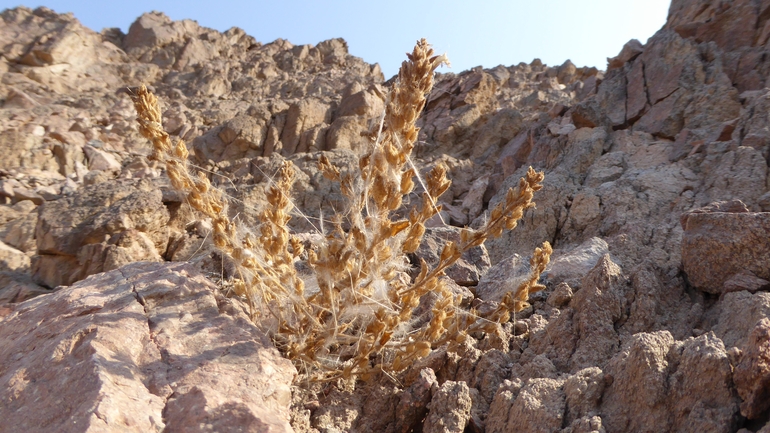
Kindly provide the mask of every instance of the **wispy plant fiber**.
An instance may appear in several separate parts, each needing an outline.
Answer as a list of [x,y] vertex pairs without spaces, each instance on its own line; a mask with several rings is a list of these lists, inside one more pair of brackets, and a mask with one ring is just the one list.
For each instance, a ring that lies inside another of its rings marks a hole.
[[[326,230],[306,252],[301,242],[289,232],[288,223],[294,206],[289,196],[295,173],[292,163],[286,161],[267,191],[267,206],[261,211],[259,227],[243,227],[228,218],[225,194],[213,187],[204,175],[192,176],[187,163],[187,147],[181,140],[174,145],[162,126],[158,99],[143,86],[134,97],[140,132],[153,143],[153,157],[165,163],[172,185],[185,195],[191,206],[213,220],[213,244],[236,265],[235,293],[248,299],[255,322],[263,325],[277,346],[307,378],[366,377],[374,371],[399,371],[440,345],[462,342],[472,331],[494,332],[501,322],[509,321],[510,313],[523,309],[530,294],[544,288],[536,282],[548,263],[552,249],[547,242],[532,256],[530,277],[507,296],[488,317],[480,317],[473,311],[464,311],[441,277],[465,252],[515,227],[526,209],[534,207],[533,196],[542,186],[544,175],[530,168],[516,189],[509,190],[504,200],[491,210],[487,222],[479,229],[462,228],[460,241],[444,244],[437,264],[431,269],[423,260],[417,277],[409,278],[406,254],[416,251],[423,239],[426,221],[441,212],[437,200],[450,186],[445,165],[436,165],[422,181],[422,200],[408,210],[406,218],[396,218],[405,196],[413,192],[417,173],[409,160],[419,132],[415,124],[432,89],[435,69],[448,61],[444,55],[436,55],[424,39],[417,42],[389,92],[385,111],[379,126],[359,160],[358,171],[344,174],[322,154],[318,166],[326,177],[339,183],[348,203],[345,211],[331,217]],[[428,293],[437,294],[428,323],[416,325],[414,310]],[[310,280],[301,278],[294,263],[304,259],[315,274]]]

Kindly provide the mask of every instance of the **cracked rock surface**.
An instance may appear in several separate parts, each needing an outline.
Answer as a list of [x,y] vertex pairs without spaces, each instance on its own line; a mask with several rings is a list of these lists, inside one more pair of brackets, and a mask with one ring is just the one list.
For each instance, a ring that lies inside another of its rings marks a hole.
[[[162,100],[163,126],[174,139],[188,142],[191,162],[230,198],[230,217],[255,228],[273,175],[287,161],[297,169],[291,196],[302,217],[291,218],[290,229],[307,242],[320,236],[315,223],[345,208],[341,187],[323,176],[316,163],[323,152],[343,173],[358,168],[359,151],[370,144],[360,135],[378,123],[389,85],[379,68],[353,56],[342,38],[301,46],[282,40],[260,42],[236,28],[221,32],[154,12],[141,15],[128,29],[87,30],[73,15],[20,7],[0,12],[0,353],[0,431],[291,431],[299,433],[444,431],[483,432],[770,432],[770,79],[770,0],[672,0],[666,25],[644,44],[633,39],[601,70],[571,63],[551,67],[540,62],[440,73],[418,121],[420,130],[412,161],[422,175],[439,162],[446,164],[452,185],[439,199],[442,215],[429,221],[425,245],[410,258],[416,273],[420,257],[431,263],[462,226],[479,227],[530,166],[546,173],[544,185],[516,229],[486,243],[445,274],[462,307],[487,312],[526,275],[532,250],[548,239],[554,248],[551,264],[527,308],[493,334],[477,333],[454,347],[440,347],[398,375],[381,375],[368,382],[323,383],[311,388],[297,381],[289,410],[289,383],[295,372],[248,320],[237,301],[224,300],[198,272],[226,281],[233,270],[211,246],[212,222],[194,213],[181,194],[172,191],[165,166],[149,157],[152,147],[138,132],[130,93],[145,82]],[[414,320],[429,321],[433,298],[425,296]],[[157,264],[162,261],[189,261],[192,265]]]
[[16,304],[0,320],[0,400],[0,417],[4,426],[14,426],[14,431],[67,432],[124,431],[128,432],[187,431],[289,432],[288,407],[291,400],[290,384],[296,373],[290,362],[280,356],[267,339],[250,321],[240,306],[220,295],[215,286],[187,264],[134,263],[117,270],[93,276],[51,294]]

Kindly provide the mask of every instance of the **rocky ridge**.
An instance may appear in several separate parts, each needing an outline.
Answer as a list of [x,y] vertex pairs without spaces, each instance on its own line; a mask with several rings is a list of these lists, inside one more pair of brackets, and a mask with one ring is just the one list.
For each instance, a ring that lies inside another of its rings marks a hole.
[[[238,300],[225,298],[197,272],[226,280],[228,268],[207,243],[211,227],[182,203],[136,130],[129,94],[136,85],[147,82],[164,101],[164,128],[188,143],[195,164],[231,196],[235,218],[254,225],[265,187],[283,159],[299,168],[293,197],[304,216],[293,218],[293,230],[310,235],[319,217],[340,208],[341,194],[315,167],[319,151],[343,168],[356,164],[361,132],[374,126],[389,85],[378,68],[350,55],[342,39],[297,47],[282,39],[263,45],[236,27],[222,33],[152,12],[138,18],[125,35],[116,28],[93,32],[71,17],[44,8],[7,10],[0,14],[0,143],[6,151],[0,163],[0,343],[9,358],[0,364],[4,419],[53,431],[94,431],[109,425],[137,431],[184,428],[214,431],[236,427],[248,431],[658,431],[770,431],[768,362],[770,301],[770,118],[769,62],[770,4],[763,0],[673,0],[666,25],[645,44],[630,40],[603,72],[570,63],[552,68],[540,62],[441,74],[422,116],[415,163],[420,169],[442,159],[454,184],[443,198],[445,228],[438,220],[420,257],[436,256],[430,247],[456,235],[454,227],[477,224],[530,164],[546,172],[545,187],[518,229],[475,252],[448,274],[469,304],[483,310],[499,300],[500,291],[523,274],[533,247],[548,239],[556,248],[544,291],[498,335],[480,335],[456,353],[439,349],[395,379],[383,378],[365,384],[339,383],[287,393],[296,372],[247,321]],[[65,410],[53,400],[49,376],[86,383],[84,392]],[[142,418],[117,417],[142,400]],[[129,332],[136,345],[117,347]],[[51,414],[45,423],[35,418],[35,411]],[[65,424],[72,417],[83,427]]]

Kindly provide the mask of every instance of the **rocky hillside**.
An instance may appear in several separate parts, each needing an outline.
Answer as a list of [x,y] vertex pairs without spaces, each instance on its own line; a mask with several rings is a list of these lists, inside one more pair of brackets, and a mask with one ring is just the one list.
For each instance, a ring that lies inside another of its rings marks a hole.
[[398,377],[290,388],[296,372],[248,319],[239,300],[220,294],[231,270],[210,246],[211,225],[181,200],[137,129],[130,94],[143,82],[164,102],[164,128],[187,143],[194,165],[229,195],[234,218],[253,225],[270,179],[285,159],[299,168],[293,196],[301,212],[291,221],[294,231],[311,237],[323,219],[342,207],[339,187],[322,176],[315,164],[321,151],[341,168],[356,165],[363,132],[375,127],[390,86],[378,67],[351,55],[341,38],[299,47],[281,39],[264,45],[235,27],[223,33],[153,12],[140,16],[124,35],[118,28],[93,32],[73,18],[44,8],[3,10],[0,31],[0,324],[0,418],[15,431],[175,430],[200,431],[569,432],[671,431],[770,432],[770,83],[770,1],[672,0],[667,24],[644,45],[632,39],[603,71],[570,63],[550,67],[540,62],[441,74],[421,118],[414,163],[420,171],[440,160],[448,164],[453,185],[442,198],[444,210],[417,256],[435,261],[439,246],[462,226],[477,226],[530,166],[546,172],[545,186],[517,229],[491,242],[448,273],[474,308],[492,308],[512,281],[525,274],[532,249],[547,239],[556,248],[540,294],[497,335],[479,335],[456,352],[440,348]]

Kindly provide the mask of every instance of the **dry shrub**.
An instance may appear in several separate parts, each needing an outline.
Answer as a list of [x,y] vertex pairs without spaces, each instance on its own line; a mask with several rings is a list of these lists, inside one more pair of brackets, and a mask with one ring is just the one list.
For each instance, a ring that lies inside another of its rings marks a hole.
[[[278,347],[308,379],[366,377],[374,371],[399,371],[439,346],[460,344],[472,332],[493,332],[514,313],[524,308],[530,293],[544,288],[536,282],[550,260],[551,246],[546,242],[532,255],[530,276],[517,288],[505,296],[496,309],[484,317],[459,308],[459,301],[439,277],[468,250],[515,227],[526,209],[534,207],[533,194],[542,187],[543,174],[530,169],[517,188],[509,190],[504,200],[491,210],[487,222],[478,229],[462,228],[460,241],[444,244],[438,263],[431,269],[423,260],[418,276],[409,279],[406,254],[416,251],[425,232],[425,222],[442,210],[435,202],[449,187],[445,165],[436,165],[422,181],[422,200],[408,211],[406,219],[395,218],[404,197],[415,189],[416,170],[409,157],[419,134],[415,124],[432,87],[435,68],[448,61],[445,56],[435,56],[425,40],[419,41],[400,69],[398,78],[389,93],[385,111],[376,130],[363,135],[371,142],[360,157],[358,171],[344,174],[322,155],[318,165],[326,177],[338,181],[347,200],[347,210],[330,218],[315,244],[305,253],[302,243],[286,227],[294,206],[286,192],[291,190],[295,170],[287,160],[267,191],[267,206],[261,211],[259,227],[245,227],[227,217],[227,202],[222,192],[212,187],[205,175],[192,176],[187,166],[187,146],[180,140],[175,146],[162,128],[158,101],[143,85],[134,97],[141,133],[152,142],[156,159],[165,162],[172,185],[187,196],[188,203],[214,221],[213,241],[217,248],[235,263],[238,277],[234,283],[236,293],[248,300],[255,322],[263,326]],[[417,326],[413,313],[421,298],[430,293],[437,294],[429,322]],[[312,270],[312,276],[300,276],[294,263],[304,259]]]

